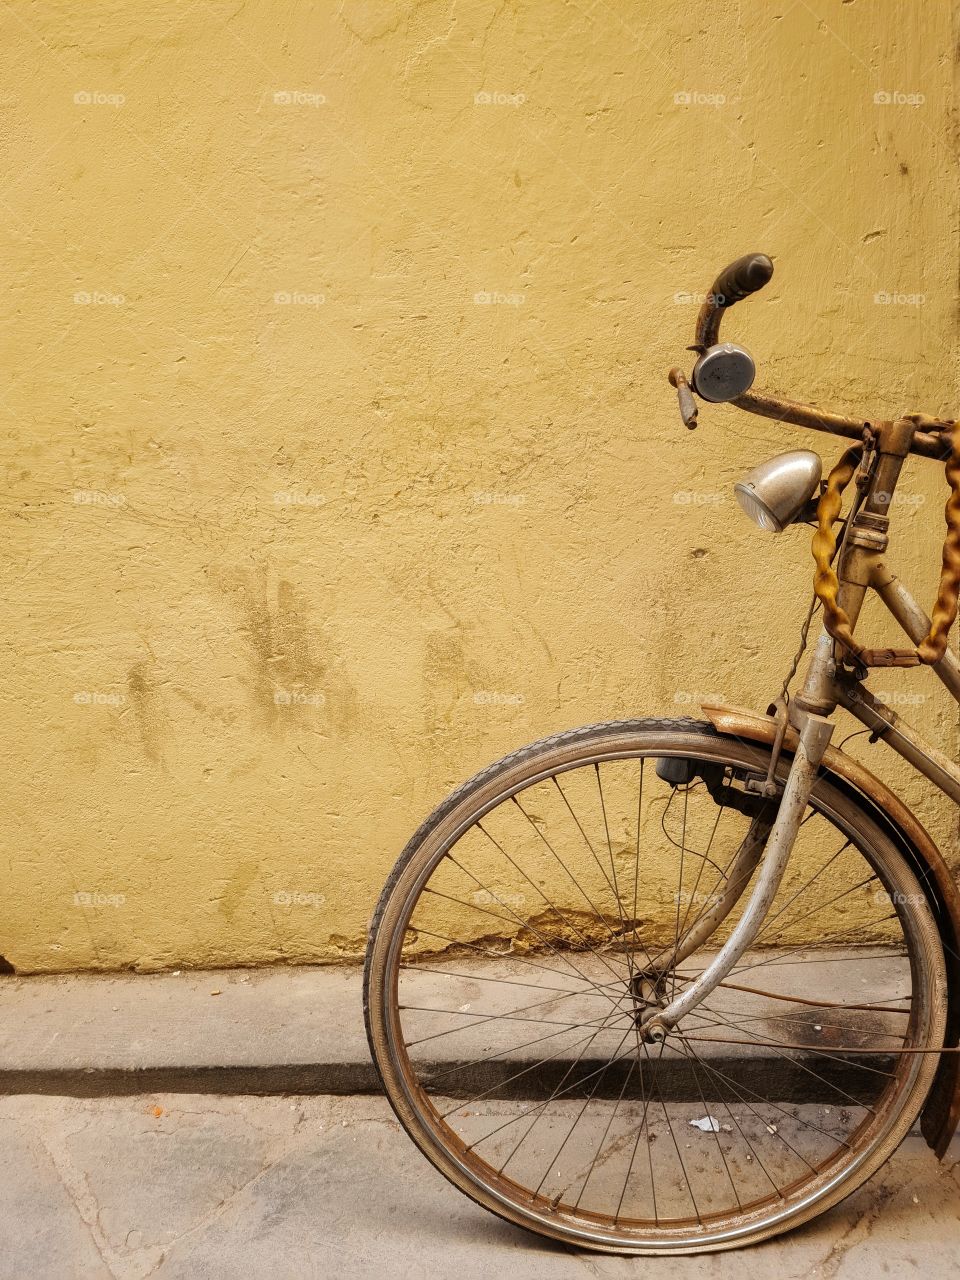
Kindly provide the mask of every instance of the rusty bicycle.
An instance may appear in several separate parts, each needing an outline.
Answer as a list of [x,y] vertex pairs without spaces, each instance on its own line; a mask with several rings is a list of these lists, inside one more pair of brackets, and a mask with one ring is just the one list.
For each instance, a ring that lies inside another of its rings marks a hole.
[[[941,1158],[960,1118],[960,896],[940,851],[904,802],[831,739],[840,707],[960,804],[960,769],[867,688],[874,668],[928,666],[960,702],[960,664],[947,643],[960,585],[960,425],[916,412],[892,421],[846,416],[754,391],[755,362],[743,347],[718,337],[724,313],[771,279],[770,258],[752,253],[721,272],[697,317],[692,374],[670,370],[683,422],[696,427],[699,398],[846,438],[850,443],[824,480],[818,454],[796,449],[764,463],[735,487],[740,506],[764,530],[813,523],[814,588],[799,651],[766,712],[705,703],[702,719],[633,719],[593,725],[548,737],[491,765],[450,795],[412,836],[387,882],[372,922],[365,970],[365,1010],[370,1048],[387,1096],[406,1131],[439,1170],[477,1203],[515,1224],[581,1248],[633,1254],[681,1254],[743,1246],[799,1225],[834,1205],[874,1174],[918,1120],[927,1142]],[[942,463],[949,483],[941,581],[931,621],[887,564],[891,505],[905,460],[913,454]],[[885,603],[911,644],[901,649],[866,647],[854,633],[861,607],[871,590]],[[802,686],[790,692],[806,648],[811,649]],[[808,647],[808,630],[819,613],[822,634]]]

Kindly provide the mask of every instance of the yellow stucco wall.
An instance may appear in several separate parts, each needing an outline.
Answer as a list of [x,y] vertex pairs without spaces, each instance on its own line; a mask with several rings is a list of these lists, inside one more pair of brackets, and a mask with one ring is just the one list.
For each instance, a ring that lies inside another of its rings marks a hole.
[[[692,711],[700,693],[765,706],[794,647],[811,574],[805,530],[766,540],[742,519],[729,493],[738,472],[775,449],[812,443],[802,433],[717,407],[694,435],[682,430],[664,374],[692,338],[696,294],[729,258],[757,248],[775,256],[774,283],[726,325],[758,356],[761,384],[851,410],[956,409],[957,249],[950,9],[909,0],[700,3],[283,2],[179,4],[13,0],[2,8],[4,503],[3,839],[0,949],[20,971],[240,963],[357,956],[377,891],[408,833],[453,784],[507,750],[561,727],[627,714]],[[940,476],[911,463],[895,561],[927,601],[938,562]],[[895,672],[883,687],[932,695],[909,714],[950,750],[957,748],[955,711],[923,675]],[[955,811],[910,779],[903,791],[954,854]]]

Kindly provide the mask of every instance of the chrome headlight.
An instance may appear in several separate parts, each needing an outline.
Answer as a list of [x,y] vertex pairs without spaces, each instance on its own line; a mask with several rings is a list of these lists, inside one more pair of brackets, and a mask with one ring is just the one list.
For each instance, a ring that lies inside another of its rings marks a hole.
[[746,514],[762,529],[773,532],[780,532],[798,517],[819,487],[822,473],[821,457],[809,450],[796,450],[779,454],[756,467],[734,487],[737,501]]

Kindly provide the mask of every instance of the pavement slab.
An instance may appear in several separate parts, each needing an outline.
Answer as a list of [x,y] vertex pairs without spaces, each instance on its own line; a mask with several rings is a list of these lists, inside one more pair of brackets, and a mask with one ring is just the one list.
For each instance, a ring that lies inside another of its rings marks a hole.
[[403,1135],[384,1100],[376,1097],[230,1097],[178,1094],[99,1098],[12,1096],[0,1099],[0,1137],[6,1157],[0,1170],[0,1280],[236,1280],[304,1280],[386,1276],[424,1280],[461,1275],[472,1279],[575,1280],[652,1276],[681,1280],[762,1280],[772,1275],[844,1280],[953,1275],[960,1269],[960,1142],[939,1165],[920,1138],[909,1137],[880,1173],[844,1203],[796,1232],[748,1250],[696,1258],[641,1260],[582,1253],[552,1244],[495,1219],[447,1184]]

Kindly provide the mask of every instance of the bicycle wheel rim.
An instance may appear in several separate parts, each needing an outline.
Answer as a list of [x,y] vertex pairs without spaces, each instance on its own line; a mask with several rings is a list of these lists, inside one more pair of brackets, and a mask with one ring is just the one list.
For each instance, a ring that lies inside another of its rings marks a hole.
[[[884,1106],[879,1119],[864,1122],[856,1133],[856,1158],[840,1152],[816,1174],[758,1200],[732,1220],[729,1213],[686,1221],[674,1216],[664,1228],[651,1221],[620,1216],[612,1226],[610,1217],[538,1198],[529,1187],[483,1165],[447,1125],[420,1082],[406,1052],[397,996],[399,957],[408,924],[425,883],[462,834],[509,797],[531,788],[543,779],[584,766],[645,757],[683,757],[693,755],[690,734],[699,738],[698,752],[735,757],[740,763],[765,768],[765,752],[739,743],[733,747],[704,726],[637,722],[628,726],[601,726],[581,731],[569,759],[559,759],[550,742],[530,748],[520,769],[507,760],[461,789],[459,802],[440,810],[426,839],[419,832],[406,853],[406,881],[394,886],[406,905],[389,913],[386,938],[372,938],[368,974],[380,973],[369,992],[371,1047],[397,1113],[420,1147],[455,1183],[493,1211],[547,1234],[589,1247],[631,1252],[679,1252],[729,1247],[745,1239],[762,1238],[804,1220],[849,1192],[886,1158],[914,1119],[936,1065],[934,1056],[897,1054],[896,1106]],[[926,1043],[942,1033],[942,1017],[936,1008],[935,989],[943,968],[932,922],[919,906],[903,917],[915,934],[909,947],[912,989],[924,995],[911,1008],[910,1033],[902,1043],[908,1047],[917,1036]],[[824,784],[817,798],[818,810],[843,832],[848,819],[843,806],[856,810]],[[897,867],[899,891],[916,888],[905,866]],[[868,818],[859,814],[860,826],[854,833],[863,842],[863,829],[880,839]],[[917,956],[925,954],[923,982],[915,971]],[[387,906],[382,903],[378,921],[382,927]],[[896,854],[886,849],[884,857],[895,860]]]

